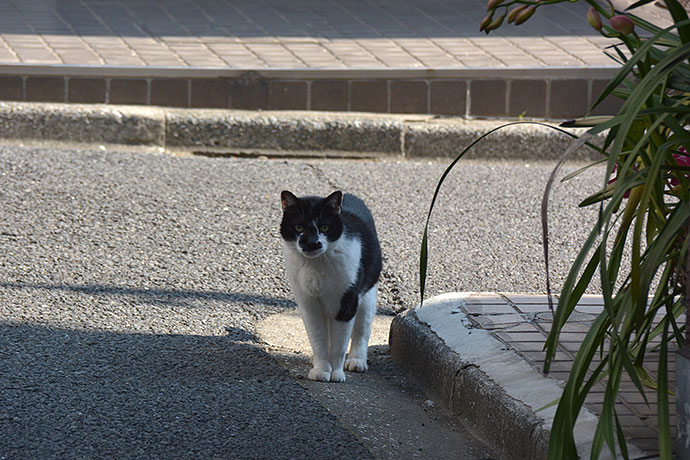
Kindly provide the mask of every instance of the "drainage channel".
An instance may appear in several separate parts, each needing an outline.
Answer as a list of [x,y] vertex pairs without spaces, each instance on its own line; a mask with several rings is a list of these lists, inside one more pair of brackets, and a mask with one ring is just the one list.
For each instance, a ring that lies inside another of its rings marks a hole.
[[254,150],[237,150],[205,149],[203,150],[195,150],[190,153],[195,156],[201,156],[215,158],[235,158],[258,159],[330,159],[353,160],[372,160],[380,157],[373,153],[360,153],[332,151],[306,151]]

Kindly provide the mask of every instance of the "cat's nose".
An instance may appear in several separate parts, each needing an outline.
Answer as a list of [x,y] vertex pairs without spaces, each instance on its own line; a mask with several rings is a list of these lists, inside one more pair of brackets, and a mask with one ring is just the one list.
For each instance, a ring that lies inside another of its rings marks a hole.
[[312,251],[320,250],[322,247],[322,243],[319,241],[314,241],[316,242],[311,242],[305,245],[305,251],[311,252]]

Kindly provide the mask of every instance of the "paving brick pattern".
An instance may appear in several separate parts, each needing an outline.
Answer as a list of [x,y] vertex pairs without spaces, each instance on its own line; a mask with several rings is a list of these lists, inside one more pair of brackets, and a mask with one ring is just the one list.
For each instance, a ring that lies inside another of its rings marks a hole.
[[[552,316],[544,295],[499,294],[472,294],[465,297],[466,303],[462,308],[477,326],[487,330],[517,352],[542,374],[545,355],[543,348],[550,329]],[[621,382],[616,410],[628,440],[651,456],[658,454],[658,439],[657,396],[655,390],[645,389],[648,405],[628,376],[624,376]],[[592,323],[603,310],[603,302],[601,296],[583,296],[570,319],[562,331],[558,348],[548,376],[564,385],[578,350]],[[595,414],[601,414],[605,384],[598,384],[592,390],[585,404]],[[644,367],[653,378],[656,374],[658,361],[658,353],[648,353]],[[675,391],[675,360],[672,355],[675,350],[670,350],[668,363],[670,388]],[[674,394],[669,396],[672,434],[675,437],[675,421],[676,411]],[[552,401],[544,401],[545,405]]]
[[[359,111],[498,117],[568,118],[582,115],[602,87],[602,68],[614,64],[601,50],[611,43],[592,30],[585,20],[585,9],[577,5],[557,5],[542,9],[523,27],[508,26],[487,36],[477,30],[485,13],[486,0],[292,0],[192,0],[0,0],[0,100],[124,103],[190,107]],[[611,112],[619,107],[614,101],[599,110]]]
[[485,0],[357,0],[346,2],[331,0],[301,0],[290,2],[279,0],[186,1],[124,0],[61,0],[57,2],[45,0],[4,1],[0,2],[0,61],[7,63],[136,66],[161,66],[251,68],[349,68],[532,67],[606,65],[612,63],[600,51],[608,42],[592,30],[584,20],[583,8],[556,6],[545,9],[526,27],[480,35],[477,27],[485,13]]

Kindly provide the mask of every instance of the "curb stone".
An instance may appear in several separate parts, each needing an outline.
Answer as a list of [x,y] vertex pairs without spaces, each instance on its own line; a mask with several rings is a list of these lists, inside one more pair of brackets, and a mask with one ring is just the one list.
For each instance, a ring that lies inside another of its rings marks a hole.
[[175,109],[167,111],[166,147],[201,150],[208,149],[231,152],[259,150],[291,152],[315,152],[320,151],[391,155],[401,155],[401,135],[403,128],[403,119],[371,116],[356,116],[332,113],[316,114],[312,112],[255,112],[220,110],[200,110]]
[[[466,153],[465,158],[472,159],[539,160],[559,160],[572,139],[565,134],[542,124],[521,123],[507,126],[490,134]],[[498,121],[454,119],[434,120],[419,123],[410,123],[406,126],[405,139],[405,152],[407,156],[415,158],[432,157],[453,157],[482,135],[497,127],[511,122],[510,120]],[[571,160],[593,160],[600,157],[590,148],[580,148],[571,155]],[[566,131],[578,135],[584,133],[585,129],[570,129]],[[557,127],[558,123],[545,123],[552,127]]]
[[[514,460],[547,459],[548,434],[542,421],[526,407],[511,399],[476,366],[463,360],[459,355],[448,348],[434,332],[417,318],[413,309],[394,317],[391,327],[389,342],[393,361],[424,388],[432,398],[477,431],[477,435],[506,455]],[[496,418],[495,414],[504,414],[508,410],[511,417]]]
[[[562,388],[555,380],[545,377],[524,360],[516,351],[508,348],[487,330],[473,326],[461,308],[468,293],[448,293],[425,301],[424,306],[415,310],[409,310],[395,317],[391,326],[389,341],[393,361],[455,416],[477,430],[477,435],[504,454],[505,458],[519,460],[546,459],[551,425],[556,411],[556,405],[546,406],[561,396]],[[575,442],[581,458],[589,458],[598,420],[597,416],[583,406],[575,426]],[[628,448],[631,458],[642,458],[646,455],[630,443]],[[603,450],[598,458],[611,459],[609,450]]]
[[14,103],[0,102],[0,139],[27,139],[41,141],[54,141],[84,143],[98,143],[155,146],[163,146],[165,141],[164,131],[165,125],[165,111],[156,107],[131,106],[123,107],[103,105],[62,104],[42,103]]
[[[403,115],[354,113],[281,111],[273,112],[210,109],[179,109],[145,106],[0,102],[0,139],[137,145],[214,155],[261,154],[292,156],[351,157],[452,158],[479,136],[509,121],[440,118],[424,115]],[[526,160],[555,160],[561,156],[568,144],[569,137],[555,130],[536,125],[520,124],[500,129],[467,153],[468,158]],[[585,147],[573,154],[573,159],[593,159],[595,153]]]

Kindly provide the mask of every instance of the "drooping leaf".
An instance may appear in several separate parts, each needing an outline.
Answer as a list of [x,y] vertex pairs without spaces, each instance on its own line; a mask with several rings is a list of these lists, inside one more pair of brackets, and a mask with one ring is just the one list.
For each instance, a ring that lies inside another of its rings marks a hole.
[[683,6],[676,0],[665,0],[665,4],[669,11],[675,23],[678,24],[678,30],[679,36],[684,45],[690,42],[690,25],[686,23],[688,16]]
[[477,138],[460,152],[444,171],[437,183],[427,215],[420,252],[420,297],[421,295],[420,305],[423,304],[426,283],[428,263],[428,231],[431,215],[442,186],[448,176],[463,156],[477,144],[493,133],[510,126],[524,124],[531,124],[546,127],[557,131],[571,138],[578,138],[574,134],[546,123],[530,121],[518,121],[516,122],[506,123],[488,131]]

